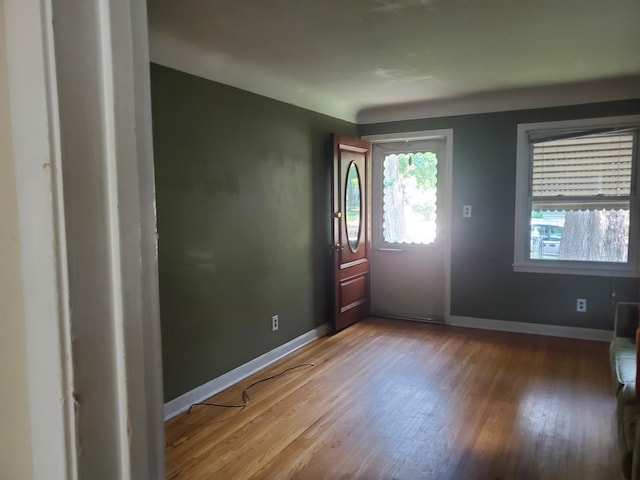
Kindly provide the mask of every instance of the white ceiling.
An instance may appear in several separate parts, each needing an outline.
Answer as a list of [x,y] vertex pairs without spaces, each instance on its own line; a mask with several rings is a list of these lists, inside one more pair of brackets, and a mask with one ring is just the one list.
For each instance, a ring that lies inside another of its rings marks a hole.
[[640,0],[149,0],[150,52],[154,62],[343,119],[363,123],[390,120],[634,98],[640,98]]

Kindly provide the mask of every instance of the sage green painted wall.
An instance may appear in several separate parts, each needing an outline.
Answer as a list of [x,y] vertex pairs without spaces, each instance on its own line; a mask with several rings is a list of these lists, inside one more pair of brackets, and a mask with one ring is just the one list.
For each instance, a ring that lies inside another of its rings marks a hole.
[[[328,248],[330,244],[330,132],[352,135],[357,133],[355,125],[154,64],[151,68],[152,103],[158,215],[160,287],[165,402],[170,400],[319,326],[328,320]],[[280,315],[279,331],[271,332],[271,315]]]
[[[613,326],[613,311],[610,294],[615,293],[617,301],[638,301],[638,279],[633,279],[567,275],[513,273],[515,179],[516,175],[516,142],[517,124],[616,115],[640,114],[640,100],[586,105],[416,120],[364,125],[359,126],[359,134],[364,135],[449,128],[453,128],[453,149],[451,315],[480,318],[611,330]],[[576,311],[576,298],[587,298],[589,311],[580,314]],[[473,218],[462,220],[462,207],[465,203],[473,205]]]

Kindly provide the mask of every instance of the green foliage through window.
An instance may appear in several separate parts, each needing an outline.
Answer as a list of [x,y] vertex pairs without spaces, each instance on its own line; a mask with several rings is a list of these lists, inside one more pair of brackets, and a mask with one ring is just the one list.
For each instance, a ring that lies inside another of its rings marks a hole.
[[384,241],[395,243],[430,243],[434,241],[436,233],[437,185],[437,158],[434,152],[414,152],[389,155],[385,156],[383,181],[384,193]]

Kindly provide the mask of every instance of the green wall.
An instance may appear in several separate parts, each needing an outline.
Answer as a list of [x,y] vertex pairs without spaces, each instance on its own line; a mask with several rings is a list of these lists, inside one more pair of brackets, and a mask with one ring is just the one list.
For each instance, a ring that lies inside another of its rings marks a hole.
[[[611,294],[615,292],[617,301],[638,301],[638,279],[523,273],[513,273],[515,179],[516,175],[516,136],[518,123],[524,123],[631,114],[640,114],[640,100],[575,106],[416,120],[363,125],[359,125],[359,133],[363,135],[452,128],[454,140],[453,148],[451,314],[459,316],[612,330],[613,324]],[[589,311],[578,314],[575,310],[576,298],[587,298]],[[462,207],[465,203],[473,205],[473,219],[462,219]]]
[[[328,321],[328,248],[330,244],[330,132],[352,135],[357,133],[355,125],[157,65],[151,64],[151,79],[159,239],[160,290],[165,401],[170,400],[323,324]],[[279,331],[271,332],[271,314],[280,315]]]

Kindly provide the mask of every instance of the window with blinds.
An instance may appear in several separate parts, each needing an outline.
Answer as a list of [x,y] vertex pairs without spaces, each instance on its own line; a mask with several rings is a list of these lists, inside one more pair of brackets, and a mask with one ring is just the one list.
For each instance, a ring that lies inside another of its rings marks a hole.
[[640,116],[609,119],[594,119],[572,122],[518,125],[518,177],[517,182],[515,268],[520,271],[545,271],[549,268],[560,273],[575,273],[596,274],[599,269],[610,272],[627,271],[634,276],[638,276],[637,233],[638,209],[636,193],[638,171],[638,135]]
[[634,145],[637,137],[637,130],[616,130],[608,132],[598,133],[581,132],[561,135],[557,138],[545,139],[537,139],[535,134],[530,138],[532,162],[531,184],[532,210],[585,210],[619,208],[628,209],[631,195]]

